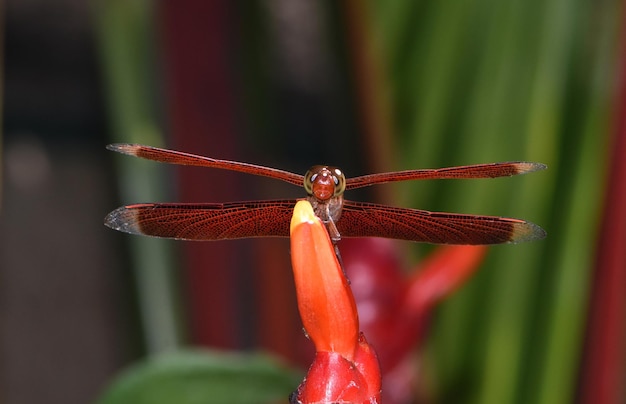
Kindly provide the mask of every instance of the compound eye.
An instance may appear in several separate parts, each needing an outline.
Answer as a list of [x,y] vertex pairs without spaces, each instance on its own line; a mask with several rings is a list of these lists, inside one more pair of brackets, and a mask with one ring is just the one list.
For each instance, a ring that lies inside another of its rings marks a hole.
[[304,177],[304,181],[303,183],[305,190],[309,196],[313,194],[313,184],[318,175],[320,168],[320,166],[314,166],[307,171]]
[[336,168],[332,168],[331,171],[332,171],[335,184],[334,196],[337,196],[342,195],[345,190],[345,186],[346,180],[344,175],[340,169]]

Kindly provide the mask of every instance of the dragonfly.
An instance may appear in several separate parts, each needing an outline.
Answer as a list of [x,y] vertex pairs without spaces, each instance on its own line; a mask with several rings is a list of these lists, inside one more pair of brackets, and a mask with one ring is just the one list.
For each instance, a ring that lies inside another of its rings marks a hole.
[[[315,166],[302,175],[278,169],[248,163],[215,159],[178,151],[137,144],[108,144],[107,149],[124,154],[158,162],[223,169],[272,178],[303,187],[308,195],[304,198],[310,202],[316,214],[326,226],[330,237],[334,245],[343,237],[378,237],[438,244],[455,244],[476,245],[524,242],[544,238],[547,234],[539,225],[520,219],[492,216],[437,212],[346,200],[343,196],[344,191],[377,184],[410,180],[492,178],[523,174],[545,169],[545,164],[530,162],[506,162],[470,165],[435,169],[420,169],[371,174],[347,179],[339,168],[321,165]],[[187,240],[221,240],[260,237],[288,237],[291,218],[297,200],[281,199],[222,203],[145,203],[122,206],[109,213],[105,219],[105,225],[113,229],[131,234]]]

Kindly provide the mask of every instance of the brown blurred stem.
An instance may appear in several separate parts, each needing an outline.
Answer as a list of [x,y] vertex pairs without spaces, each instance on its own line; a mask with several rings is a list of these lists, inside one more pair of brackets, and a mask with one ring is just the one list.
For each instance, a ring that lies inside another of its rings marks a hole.
[[[369,169],[373,172],[382,172],[394,170],[393,158],[393,130],[391,101],[384,73],[384,64],[378,48],[372,38],[372,24],[367,3],[356,0],[348,0],[343,3],[346,22],[346,31],[349,55],[352,60],[352,69],[354,76],[355,95],[360,124],[365,142],[364,146]],[[376,187],[375,191],[377,200],[383,203],[391,203],[395,198],[389,192],[389,188]]]

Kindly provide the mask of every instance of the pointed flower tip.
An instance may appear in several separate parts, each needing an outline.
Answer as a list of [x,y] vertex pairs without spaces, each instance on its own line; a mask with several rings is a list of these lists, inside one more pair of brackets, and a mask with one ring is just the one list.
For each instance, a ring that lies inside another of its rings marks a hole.
[[294,212],[292,218],[290,226],[290,233],[293,233],[294,229],[299,225],[303,223],[312,223],[316,220],[318,220],[315,214],[311,205],[308,201],[304,200],[298,200],[294,208]]

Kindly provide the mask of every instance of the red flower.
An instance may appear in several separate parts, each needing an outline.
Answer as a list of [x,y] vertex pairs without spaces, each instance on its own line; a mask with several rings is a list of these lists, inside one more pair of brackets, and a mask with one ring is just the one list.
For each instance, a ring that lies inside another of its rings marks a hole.
[[306,201],[300,201],[296,204],[291,224],[291,255],[298,302],[298,306],[304,328],[316,349],[316,355],[306,377],[292,396],[292,403],[379,403],[381,391],[381,375],[376,354],[359,329],[358,315],[353,294],[336,257],[334,249],[325,227],[315,215],[310,204]]
[[487,250],[486,246],[447,246],[437,247],[432,254],[412,269],[408,275],[404,269],[394,242],[386,239],[343,239],[340,246],[346,271],[352,282],[361,318],[361,330],[366,333],[371,344],[376,348],[385,382],[384,403],[403,403],[423,393],[419,387],[419,378],[414,353],[423,341],[432,309],[442,300],[456,290],[475,273]]

